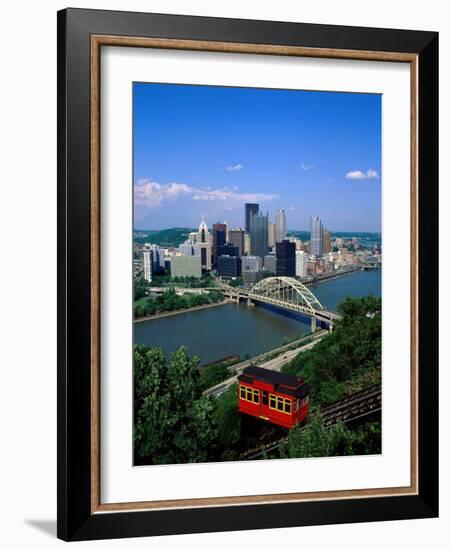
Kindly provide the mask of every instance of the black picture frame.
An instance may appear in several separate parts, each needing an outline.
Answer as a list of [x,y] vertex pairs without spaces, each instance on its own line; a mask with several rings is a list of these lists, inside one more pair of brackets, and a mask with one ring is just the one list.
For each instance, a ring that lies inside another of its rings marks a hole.
[[[201,17],[75,9],[58,11],[58,359],[58,537],[65,540],[79,540],[236,530],[436,517],[438,513],[438,318],[438,33],[431,32]],[[109,35],[304,47],[360,51],[404,52],[417,55],[418,63],[418,290],[418,360],[420,365],[418,379],[418,495],[294,502],[103,513],[91,513],[91,427],[91,260],[90,129],[91,35]]]

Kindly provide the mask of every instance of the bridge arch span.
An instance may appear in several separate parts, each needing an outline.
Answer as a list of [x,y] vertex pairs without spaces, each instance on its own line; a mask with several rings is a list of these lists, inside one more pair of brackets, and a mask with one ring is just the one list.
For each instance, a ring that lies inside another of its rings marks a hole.
[[248,294],[249,298],[255,300],[286,307],[287,305],[291,309],[295,309],[311,315],[316,315],[318,311],[325,309],[313,293],[307,287],[297,280],[291,277],[277,276],[275,277],[269,277],[262,280],[253,287]]

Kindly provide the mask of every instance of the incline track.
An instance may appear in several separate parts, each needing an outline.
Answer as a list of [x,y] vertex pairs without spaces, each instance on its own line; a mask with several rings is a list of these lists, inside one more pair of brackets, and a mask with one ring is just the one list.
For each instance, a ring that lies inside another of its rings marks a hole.
[[[377,384],[345,397],[333,403],[321,410],[324,426],[330,427],[338,422],[342,422],[345,424],[361,419],[381,411],[382,404],[381,397],[381,384]],[[241,458],[250,460],[271,452],[277,449],[288,438],[285,436],[271,443],[247,451],[241,455]]]

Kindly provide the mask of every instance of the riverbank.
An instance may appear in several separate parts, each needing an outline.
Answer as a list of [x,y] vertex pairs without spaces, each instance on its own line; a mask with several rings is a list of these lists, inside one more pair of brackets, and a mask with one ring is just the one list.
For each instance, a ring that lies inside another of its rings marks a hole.
[[184,308],[177,310],[172,311],[162,312],[149,316],[139,317],[134,319],[134,323],[137,323],[159,319],[167,317],[175,316],[179,314],[187,313],[200,310],[207,309],[231,303],[232,302],[227,299],[216,303],[208,304],[201,305],[188,308]]

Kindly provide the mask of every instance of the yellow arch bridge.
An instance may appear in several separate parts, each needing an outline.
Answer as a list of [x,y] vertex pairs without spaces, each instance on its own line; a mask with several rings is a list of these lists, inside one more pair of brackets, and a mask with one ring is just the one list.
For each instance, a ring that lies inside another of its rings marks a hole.
[[226,285],[221,286],[223,293],[229,298],[238,302],[241,300],[246,299],[249,304],[257,302],[266,304],[303,315],[311,319],[312,332],[316,331],[317,321],[327,325],[330,331],[332,330],[334,321],[341,317],[336,313],[326,310],[313,293],[303,284],[294,278],[279,276],[265,278],[248,290],[230,287]]

